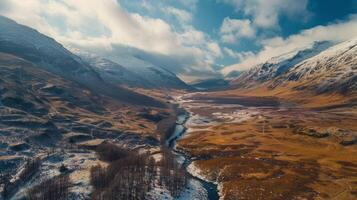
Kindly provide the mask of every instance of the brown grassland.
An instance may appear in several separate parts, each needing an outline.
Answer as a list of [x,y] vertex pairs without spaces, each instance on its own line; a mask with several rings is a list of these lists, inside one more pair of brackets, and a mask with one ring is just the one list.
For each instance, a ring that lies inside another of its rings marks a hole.
[[[238,103],[254,93],[245,93],[244,98],[236,91],[222,93],[200,94],[189,98],[194,100],[183,105],[193,114],[197,114],[214,120],[219,123],[207,125],[198,130],[196,126],[188,127],[193,129],[178,143],[179,148],[185,151],[196,159],[194,163],[209,180],[218,182],[221,186],[220,193],[226,199],[357,199],[357,145],[347,145],[352,135],[357,133],[357,109],[352,107],[336,107],[332,109],[325,109],[326,105],[330,106],[335,99],[323,98],[319,96],[304,104],[299,103],[304,106],[297,106],[297,102],[281,101],[279,106],[261,107],[239,107],[235,109],[250,112],[253,108],[256,112],[245,120],[233,122],[228,120],[214,119],[214,112],[231,113],[233,109],[223,109],[216,106],[228,102],[221,99],[229,97],[228,104]],[[266,99],[256,98],[256,105],[262,105]],[[205,109],[189,106],[199,102]],[[305,99],[301,94],[296,99]],[[320,102],[320,107],[316,107],[316,102]],[[250,100],[255,99],[251,95]],[[310,134],[307,130],[312,130]]]

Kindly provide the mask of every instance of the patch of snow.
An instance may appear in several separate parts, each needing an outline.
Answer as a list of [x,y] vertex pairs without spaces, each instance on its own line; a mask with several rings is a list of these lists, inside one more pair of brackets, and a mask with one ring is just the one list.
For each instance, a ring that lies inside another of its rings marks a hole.
[[192,199],[199,200],[204,200],[208,198],[207,196],[207,192],[206,191],[202,185],[198,180],[190,179],[188,183],[187,189],[186,189],[183,191],[178,199],[179,200],[194,200]]
[[198,180],[190,179],[188,182],[187,187],[183,190],[178,198],[175,198],[171,196],[169,191],[163,187],[156,186],[153,190],[148,193],[147,199],[150,200],[205,200],[207,199],[207,195],[206,191],[202,185]]
[[[194,161],[192,161],[187,167],[187,171],[193,176],[206,181],[211,182],[212,182],[207,176],[205,172],[200,169],[200,168],[196,166],[196,162]],[[217,184],[216,182],[213,183]]]
[[63,164],[68,168],[70,177],[73,182],[74,186],[70,189],[72,199],[84,199],[88,198],[92,190],[90,184],[89,168],[94,165],[95,165],[97,160],[96,155],[93,151],[88,153],[56,153],[44,159],[41,168],[40,172],[24,185],[20,189],[13,197],[11,200],[19,200],[23,198],[26,193],[28,189],[40,183],[45,180],[52,178],[52,177],[60,175],[59,168]]
[[217,119],[225,120],[225,123],[239,123],[247,120],[260,113],[258,111],[244,110],[240,110],[236,111],[228,113],[216,112],[211,114]]

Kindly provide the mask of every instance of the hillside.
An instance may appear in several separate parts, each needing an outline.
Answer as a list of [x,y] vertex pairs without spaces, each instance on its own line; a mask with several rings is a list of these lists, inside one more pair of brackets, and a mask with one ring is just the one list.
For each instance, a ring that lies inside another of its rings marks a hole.
[[[230,95],[237,96],[273,96],[284,99],[290,102],[295,103],[303,104],[310,107],[333,106],[350,106],[355,105],[356,94],[357,58],[357,39],[353,39],[348,41],[335,45],[309,58],[304,59],[297,63],[295,62],[286,66],[290,66],[286,71],[277,75],[276,73],[250,73],[260,71],[261,67],[254,67],[249,71],[240,75],[237,79],[231,82],[231,89],[222,92],[218,92],[219,95],[225,96]],[[274,69],[280,69],[275,67]]]
[[109,96],[123,102],[140,105],[153,106],[164,106],[163,104],[152,98],[139,94],[118,86],[108,83],[100,77],[100,76],[92,67],[81,60],[81,58],[73,54],[53,39],[42,34],[31,28],[18,24],[14,21],[4,17],[0,16],[0,52],[12,54],[34,63],[41,68],[58,75],[64,78],[75,82],[87,88],[97,94]]
[[277,77],[286,72],[295,65],[302,61],[303,61],[316,55],[328,48],[328,47],[332,45],[328,42],[314,42],[311,46],[293,51],[279,56],[274,57],[270,59],[264,63],[255,66],[249,70],[239,74],[237,78],[231,81],[231,84],[235,86],[235,87],[248,88],[258,85],[271,80]]
[[107,56],[111,59],[101,57],[94,54],[85,52],[78,49],[73,49],[73,52],[78,55],[84,60],[90,64],[93,68],[101,77],[103,79],[113,84],[126,85],[124,86],[152,89],[189,89],[191,88],[187,85],[174,74],[165,69],[155,65],[149,62],[136,57],[128,53],[124,55]]
[[309,59],[307,59],[297,64],[285,73],[273,80],[269,87],[272,89],[290,84],[297,84],[291,89],[296,90],[307,90],[314,91],[319,94],[322,93],[329,93],[338,92],[342,94],[355,94],[357,91],[357,38],[356,38],[337,45],[336,45],[322,52],[318,55]]

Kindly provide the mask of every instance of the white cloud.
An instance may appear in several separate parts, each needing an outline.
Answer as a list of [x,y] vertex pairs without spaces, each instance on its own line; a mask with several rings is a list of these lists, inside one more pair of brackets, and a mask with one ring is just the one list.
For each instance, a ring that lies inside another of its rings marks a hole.
[[265,28],[277,28],[279,24],[279,16],[283,16],[293,18],[297,18],[300,20],[309,16],[309,12],[306,10],[307,6],[308,0],[222,0],[225,2],[235,7],[236,10],[244,13],[244,14],[253,18],[253,23],[257,26]]
[[170,6],[168,7],[163,8],[163,12],[167,14],[175,16],[182,24],[187,23],[192,21],[192,14],[185,10],[176,8]]
[[263,47],[261,51],[255,54],[249,54],[245,55],[240,63],[229,66],[223,69],[222,71],[225,75],[233,71],[240,71],[248,69],[260,63],[264,62],[273,57],[277,56],[308,46],[312,43],[316,41],[321,41],[340,42],[351,39],[357,35],[357,15],[355,15],[350,17],[347,21],[342,21],[331,24],[324,26],[318,26],[308,29],[302,31],[298,34],[292,35],[287,38],[276,37],[268,39],[262,40],[261,43]]
[[220,57],[222,56],[222,52],[220,47],[217,43],[213,42],[211,42],[207,44],[208,49],[213,53],[215,57]]
[[197,9],[196,8],[196,6],[198,2],[198,0],[175,0],[179,2],[187,8],[193,10]]
[[227,47],[224,47],[223,50],[223,52],[227,55],[231,57],[239,60],[240,61],[250,56],[254,56],[254,53],[250,51],[244,52],[238,52]]
[[[182,63],[175,69],[171,69],[176,73],[186,73],[195,72],[198,77],[202,71],[213,73],[212,64],[220,54],[217,46],[211,44],[213,41],[205,34],[186,24],[183,30],[177,31],[168,23],[162,19],[144,16],[137,13],[130,13],[123,9],[116,0],[64,0],[58,1],[36,0],[19,1],[7,0],[0,1],[1,14],[13,19],[22,24],[28,25],[53,38],[64,44],[80,48],[102,50],[100,49],[111,50],[113,45],[118,45],[127,46],[135,48],[158,55],[162,55],[170,57],[181,58],[176,61]],[[190,21],[193,18],[189,12],[171,7],[168,12],[176,15],[186,22]],[[186,7],[194,7],[198,1],[181,1]]]
[[226,17],[223,21],[222,25],[220,29],[221,37],[222,41],[226,43],[235,43],[240,38],[251,38],[255,36],[256,32],[250,21],[251,20],[246,19],[242,20],[238,19],[232,19],[228,17]]

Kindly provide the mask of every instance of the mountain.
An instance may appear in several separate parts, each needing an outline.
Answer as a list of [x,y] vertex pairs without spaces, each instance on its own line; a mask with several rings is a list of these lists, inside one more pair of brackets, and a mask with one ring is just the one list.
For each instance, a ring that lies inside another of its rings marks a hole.
[[269,87],[272,89],[294,84],[292,89],[297,90],[306,90],[313,91],[317,93],[325,93],[338,92],[342,94],[349,94],[357,92],[357,38],[341,43],[330,48],[311,58],[305,60],[297,64],[285,73],[273,80]]
[[[230,91],[221,92],[241,96],[271,96],[286,100],[288,102],[302,104],[307,107],[350,107],[356,106],[357,92],[357,37],[348,41],[343,42],[330,47],[313,56],[303,59],[299,58],[300,62],[296,63],[296,56],[282,62],[277,62],[278,64],[262,64],[243,74],[237,79],[231,82]],[[280,66],[284,65],[282,72]],[[294,55],[302,55],[301,52]],[[271,70],[273,65],[275,70]],[[317,51],[309,51],[314,53]],[[279,63],[286,63],[282,65]],[[288,62],[290,59],[291,63]]]
[[150,82],[135,74],[129,70],[122,66],[108,59],[89,53],[82,51],[78,49],[73,49],[72,52],[79,56],[85,61],[92,66],[95,71],[102,77],[102,79],[106,80],[116,85],[125,85],[133,87],[143,87],[154,86]]
[[150,97],[136,93],[127,89],[109,84],[101,78],[99,74],[89,65],[83,61],[80,57],[76,56],[53,39],[44,35],[33,29],[23,25],[18,24],[14,21],[0,15],[0,52],[11,54],[29,61],[46,70],[67,79],[75,82],[89,89],[93,92],[99,94],[109,96],[123,102],[134,104],[150,106],[163,106],[163,104]]
[[224,79],[229,80],[233,80],[240,76],[243,72],[242,71],[238,71],[234,70],[235,71],[232,71],[226,75],[225,74]]
[[133,55],[129,54],[117,55],[110,56],[110,60],[122,66],[133,73],[140,77],[141,79],[149,82],[153,85],[158,88],[167,89],[189,89],[190,87],[180,79],[173,73],[159,66],[157,66],[147,61]]
[[214,90],[223,89],[229,86],[229,81],[228,81],[224,79],[218,79],[220,78],[216,79],[212,79],[202,80],[196,82],[190,85],[199,90]]
[[[122,133],[139,133],[154,132],[155,122],[149,121],[142,117],[146,111],[150,112],[151,109],[129,104],[123,105],[123,103],[113,98],[106,96],[101,96],[94,94],[79,84],[43,69],[35,64],[29,61],[10,54],[0,53],[0,72],[1,76],[0,83],[0,129],[2,142],[10,143],[25,142],[34,148],[33,143],[46,146],[56,145],[59,140],[66,141],[74,133],[82,135],[75,135],[72,137],[86,137],[80,139],[106,138],[117,137]],[[152,107],[159,112],[161,109]]]
[[94,67],[94,69],[103,79],[108,81],[114,84],[125,85],[133,87],[167,89],[189,89],[190,87],[176,76],[175,74],[165,69],[155,65],[145,60],[139,58],[129,53],[122,54],[108,55],[109,59],[98,56],[94,54],[88,53],[74,48],[73,52],[78,55],[84,60]]
[[283,74],[296,64],[302,61],[312,57],[323,51],[332,45],[331,43],[327,42],[314,42],[311,46],[293,51],[270,59],[264,63],[258,65],[243,73],[239,74],[237,78],[231,81],[231,84],[237,87],[248,88],[256,86],[267,81],[271,80],[280,75]]

